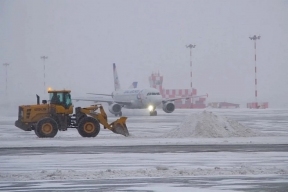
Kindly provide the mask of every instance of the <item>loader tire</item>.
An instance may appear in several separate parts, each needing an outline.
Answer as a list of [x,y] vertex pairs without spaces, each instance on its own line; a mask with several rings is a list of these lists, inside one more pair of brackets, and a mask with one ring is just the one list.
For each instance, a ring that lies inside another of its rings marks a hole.
[[58,131],[58,126],[57,122],[53,119],[49,117],[47,117],[38,121],[35,127],[35,134],[40,138],[54,138]]
[[78,133],[83,137],[95,137],[99,134],[100,130],[100,125],[97,119],[96,119],[92,117],[83,117],[79,123],[78,128]]

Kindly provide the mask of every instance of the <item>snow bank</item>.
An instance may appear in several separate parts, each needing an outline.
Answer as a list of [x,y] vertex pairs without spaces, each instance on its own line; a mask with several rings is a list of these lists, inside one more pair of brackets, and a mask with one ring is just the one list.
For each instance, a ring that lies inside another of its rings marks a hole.
[[239,137],[258,137],[265,136],[265,134],[255,130],[248,128],[234,120],[224,117],[218,116],[211,112],[204,111],[200,113],[192,114],[188,115],[184,120],[178,127],[163,135],[166,139],[167,137],[174,138],[191,137],[214,138]]
[[275,174],[281,175],[284,174],[288,174],[288,169],[284,167],[278,167],[274,166],[268,167],[251,167],[244,165],[240,165],[239,167],[229,168],[213,167],[215,168],[205,168],[183,169],[177,169],[173,168],[169,169],[169,167],[159,169],[159,167],[142,169],[128,170],[116,170],[108,169],[104,171],[100,171],[68,170],[50,170],[34,171],[22,173],[21,172],[13,173],[0,173],[0,181],[20,181],[43,180],[60,180],[83,179],[100,179],[119,178],[152,177],[166,177],[189,176],[204,176],[237,175],[252,175]]

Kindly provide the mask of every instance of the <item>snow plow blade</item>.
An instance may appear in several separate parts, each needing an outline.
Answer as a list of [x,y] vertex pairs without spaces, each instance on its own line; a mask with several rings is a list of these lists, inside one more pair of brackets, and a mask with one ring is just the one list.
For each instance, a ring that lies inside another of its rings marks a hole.
[[126,121],[127,117],[120,117],[120,119],[118,119],[110,124],[110,128],[109,129],[113,132],[117,134],[120,134],[126,137],[130,136],[129,135],[129,132],[126,125]]

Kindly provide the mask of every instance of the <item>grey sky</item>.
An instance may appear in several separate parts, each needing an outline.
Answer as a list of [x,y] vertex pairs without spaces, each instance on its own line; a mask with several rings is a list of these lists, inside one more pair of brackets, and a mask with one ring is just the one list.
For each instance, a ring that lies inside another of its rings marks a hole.
[[257,43],[258,101],[269,101],[272,106],[281,107],[280,103],[287,102],[288,86],[288,1],[272,0],[196,0],[147,0],[143,1],[131,0],[121,1],[113,0],[107,1],[85,0],[54,0],[50,1],[36,0],[16,1],[0,0],[0,82],[1,98],[5,95],[5,69],[2,64],[6,62],[11,64],[8,68],[8,83],[9,93],[13,98],[22,97],[34,97],[36,92],[43,96],[43,62],[39,57],[46,54],[49,58],[46,62],[46,84],[54,88],[62,88],[71,89],[74,96],[85,96],[87,92],[110,93],[113,89],[112,63],[116,63],[122,88],[128,87],[134,81],[138,81],[138,86],[142,88],[149,86],[148,76],[153,72],[159,71],[164,77],[164,88],[189,88],[190,83],[189,70],[189,50],[184,46],[191,43],[197,45],[193,52],[193,84],[200,94],[209,93],[209,101],[247,102],[254,101],[254,43],[247,37],[255,35],[261,35],[261,39]]

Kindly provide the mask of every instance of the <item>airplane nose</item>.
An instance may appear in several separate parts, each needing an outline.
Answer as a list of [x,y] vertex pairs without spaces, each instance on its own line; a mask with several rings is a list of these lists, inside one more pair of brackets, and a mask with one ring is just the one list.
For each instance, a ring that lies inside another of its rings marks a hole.
[[151,104],[155,106],[157,106],[161,104],[162,102],[162,96],[160,95],[156,95],[158,96],[154,96],[153,99],[151,96],[151,101],[152,103]]
[[162,96],[158,97],[157,98],[157,102],[159,105],[162,101]]

